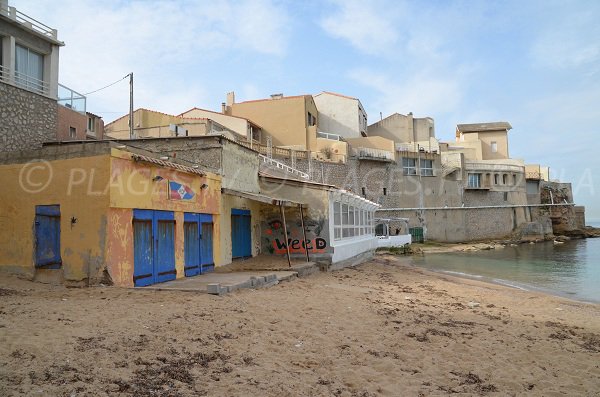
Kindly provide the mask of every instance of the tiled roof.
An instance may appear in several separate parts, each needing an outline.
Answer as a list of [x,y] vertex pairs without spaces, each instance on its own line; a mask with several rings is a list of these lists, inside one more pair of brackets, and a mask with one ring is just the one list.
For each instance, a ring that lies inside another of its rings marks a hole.
[[200,175],[205,176],[206,174],[198,169],[167,161],[147,156],[138,154],[132,154],[131,158],[135,161],[142,161],[181,171]]

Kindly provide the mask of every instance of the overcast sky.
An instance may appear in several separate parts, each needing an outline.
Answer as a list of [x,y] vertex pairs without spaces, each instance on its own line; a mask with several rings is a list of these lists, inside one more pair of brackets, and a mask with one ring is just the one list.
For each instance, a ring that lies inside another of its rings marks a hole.
[[[173,1],[9,0],[10,4],[59,31],[59,39],[65,42],[60,54],[60,82],[84,94],[135,72],[135,106],[176,114],[195,106],[219,110],[227,91],[235,91],[238,100],[258,99],[274,93],[293,95],[333,91],[360,98],[369,115],[369,123],[395,112],[434,117],[438,139],[453,140],[456,123],[507,121],[514,127],[510,134],[510,157],[551,166],[553,177],[572,182],[576,202],[586,205],[588,220],[600,220],[600,2],[596,1],[352,1]],[[110,121],[129,111],[127,80],[88,97],[88,110]]]

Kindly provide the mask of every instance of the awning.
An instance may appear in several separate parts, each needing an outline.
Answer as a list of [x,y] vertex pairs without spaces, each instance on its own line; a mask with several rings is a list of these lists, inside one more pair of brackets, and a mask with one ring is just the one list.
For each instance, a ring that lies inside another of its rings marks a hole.
[[273,197],[261,194],[245,192],[240,191],[226,188],[222,188],[221,190],[223,194],[226,194],[248,199],[268,204],[275,205],[281,205],[289,207],[297,207],[299,204],[306,208],[306,203],[300,202],[295,200],[291,200]]

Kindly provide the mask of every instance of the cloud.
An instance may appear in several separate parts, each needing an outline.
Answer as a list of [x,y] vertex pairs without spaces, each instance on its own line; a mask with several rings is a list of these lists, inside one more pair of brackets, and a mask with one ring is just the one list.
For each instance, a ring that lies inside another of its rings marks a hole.
[[336,38],[344,39],[348,41],[355,47],[368,54],[381,54],[389,50],[399,40],[399,33],[395,27],[394,15],[389,13],[389,9],[382,2],[367,2],[355,0],[337,0],[333,2],[336,6],[336,12],[324,18],[320,21],[320,25],[327,33]]
[[[62,2],[58,13],[54,1],[29,2],[19,6],[19,10],[59,30],[59,38],[67,44],[60,51],[60,82],[79,92],[88,92],[103,86],[133,71],[135,87],[135,107],[154,107],[160,111],[176,113],[210,99],[202,82],[206,82],[217,64],[231,62],[235,56],[281,57],[286,53],[290,31],[287,11],[281,6],[269,0],[217,1],[208,4],[204,2],[140,1],[112,1],[70,0]],[[88,97],[88,110],[102,114],[109,121],[127,112],[129,86],[125,82]]]

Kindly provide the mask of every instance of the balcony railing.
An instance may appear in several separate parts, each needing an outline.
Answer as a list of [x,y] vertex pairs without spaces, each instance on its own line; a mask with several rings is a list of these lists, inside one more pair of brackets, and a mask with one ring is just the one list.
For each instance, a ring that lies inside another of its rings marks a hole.
[[383,161],[394,161],[394,154],[391,152],[385,150],[379,149],[360,147],[356,148],[353,148],[353,155],[360,159],[365,159]]
[[0,4],[0,14],[1,14],[17,22],[31,30],[37,33],[57,41],[57,30],[50,27],[40,22],[17,10],[15,7],[11,6],[6,7]]
[[5,83],[12,84],[21,88],[34,92],[38,94],[49,96],[50,92],[50,88],[49,83],[44,81],[20,72],[16,71],[12,71],[7,66],[0,65],[0,81]]
[[526,179],[535,180],[541,180],[542,178],[542,174],[539,172],[526,172]]
[[465,162],[465,169],[468,171],[475,171],[498,172],[509,172],[524,173],[524,167],[516,165],[509,164],[493,163],[471,162]]
[[87,101],[85,96],[61,84],[58,84],[58,103],[63,106],[84,114],[86,113],[86,101]]
[[317,132],[317,137],[331,140],[339,141],[343,141],[343,139],[341,135],[323,132]]
[[259,154],[259,158],[265,163],[275,167],[279,169],[292,174],[303,179],[309,180],[310,178],[309,174],[303,172],[293,168],[283,163],[263,155]]

